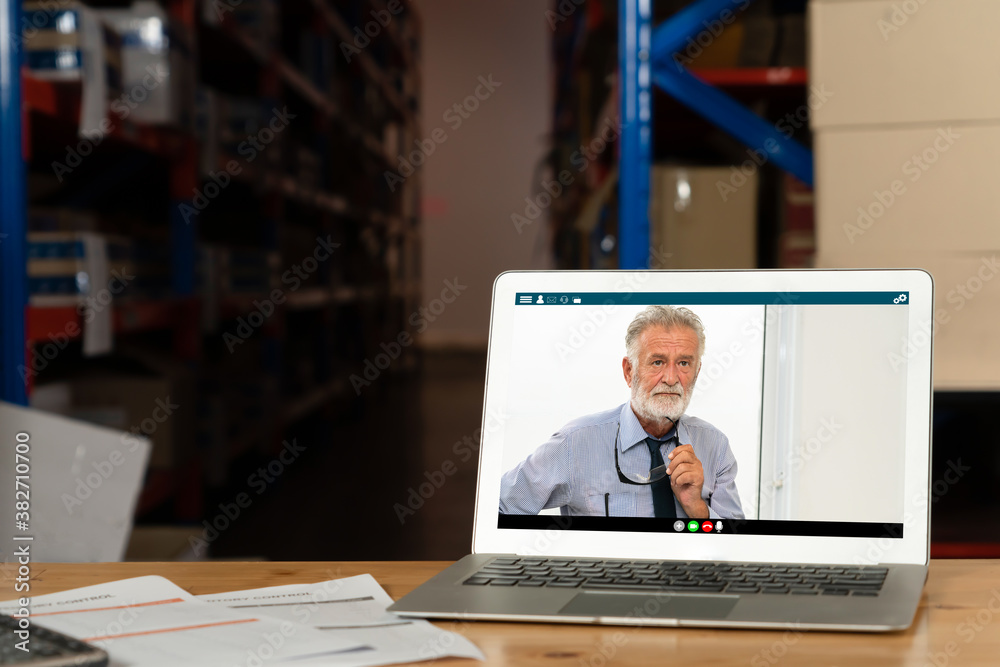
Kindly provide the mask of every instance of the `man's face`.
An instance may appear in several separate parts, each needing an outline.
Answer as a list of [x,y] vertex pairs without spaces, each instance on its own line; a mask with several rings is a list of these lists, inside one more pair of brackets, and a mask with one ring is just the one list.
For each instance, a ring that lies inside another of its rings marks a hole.
[[632,404],[640,415],[647,419],[677,421],[689,405],[699,369],[698,350],[698,338],[693,330],[685,326],[666,327],[654,326],[648,328],[640,335],[638,357],[634,366],[626,359],[623,364],[626,380],[631,389]]

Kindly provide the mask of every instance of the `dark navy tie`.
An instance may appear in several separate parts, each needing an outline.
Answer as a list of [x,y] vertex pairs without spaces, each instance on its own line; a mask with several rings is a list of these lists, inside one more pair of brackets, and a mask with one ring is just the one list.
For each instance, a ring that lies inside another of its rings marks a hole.
[[[666,478],[650,485],[652,491],[655,517],[676,518],[676,511],[673,494],[670,483],[670,477]],[[650,453],[650,470],[663,465],[664,461],[660,451],[660,445],[668,441],[660,441],[648,436],[645,440]]]

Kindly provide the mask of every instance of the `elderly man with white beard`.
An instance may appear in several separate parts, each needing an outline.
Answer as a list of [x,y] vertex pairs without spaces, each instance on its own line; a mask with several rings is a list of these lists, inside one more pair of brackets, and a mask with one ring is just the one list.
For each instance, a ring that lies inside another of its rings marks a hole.
[[563,515],[713,519],[740,519],[744,517],[735,482],[738,467],[726,436],[707,421],[685,414],[699,373],[705,346],[705,330],[699,317],[687,308],[657,305],[647,307],[634,318],[625,332],[626,354],[622,361],[624,378],[632,393],[629,403],[570,421],[523,461],[502,476],[499,509],[502,514],[536,514],[542,509],[559,508]]

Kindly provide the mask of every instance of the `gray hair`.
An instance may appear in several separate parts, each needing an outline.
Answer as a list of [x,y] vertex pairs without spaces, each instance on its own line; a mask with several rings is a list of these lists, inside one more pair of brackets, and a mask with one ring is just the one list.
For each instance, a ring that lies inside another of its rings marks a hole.
[[653,326],[660,326],[668,329],[678,326],[684,326],[690,328],[698,337],[698,360],[699,366],[705,349],[705,336],[703,323],[695,313],[687,308],[664,305],[650,305],[636,315],[627,328],[625,339],[627,357],[633,366],[637,365],[639,352],[639,339],[644,331]]

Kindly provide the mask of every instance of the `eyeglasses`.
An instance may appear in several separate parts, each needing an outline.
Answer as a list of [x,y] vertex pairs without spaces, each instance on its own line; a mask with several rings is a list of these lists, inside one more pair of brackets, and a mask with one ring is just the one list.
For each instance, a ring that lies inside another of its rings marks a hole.
[[668,477],[666,470],[668,465],[665,463],[652,469],[645,475],[637,473],[624,473],[621,469],[619,464],[618,447],[617,447],[620,437],[620,421],[616,433],[616,439],[614,444],[615,464],[619,480],[624,483],[636,485],[649,485],[660,481]]

